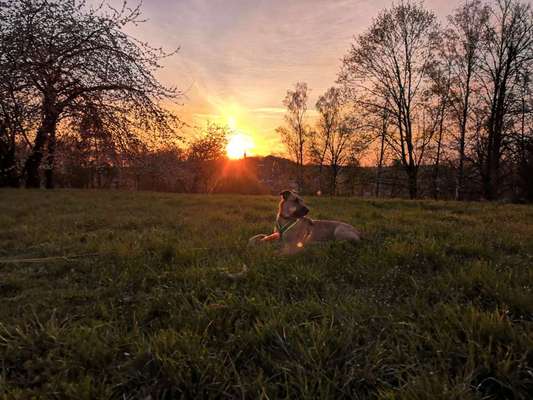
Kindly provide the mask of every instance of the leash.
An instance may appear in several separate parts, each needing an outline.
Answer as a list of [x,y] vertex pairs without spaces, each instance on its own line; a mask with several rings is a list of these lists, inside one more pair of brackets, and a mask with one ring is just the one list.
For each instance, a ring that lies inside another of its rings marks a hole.
[[[71,262],[83,258],[94,258],[99,257],[105,255],[102,253],[88,253],[84,254],[78,254],[64,255],[54,256],[35,258],[0,258],[0,265],[5,264],[26,264],[31,263],[54,262],[62,261]],[[207,247],[189,247],[185,250],[196,251],[203,251],[226,250],[237,250],[243,248],[241,245],[237,245],[233,246]]]
[[4,259],[0,259],[0,264],[7,264],[28,263],[36,263],[54,261],[72,261],[75,259],[83,258],[96,257],[102,255],[98,253],[88,253],[86,254],[69,255],[61,256],[55,256],[39,258],[22,258]]

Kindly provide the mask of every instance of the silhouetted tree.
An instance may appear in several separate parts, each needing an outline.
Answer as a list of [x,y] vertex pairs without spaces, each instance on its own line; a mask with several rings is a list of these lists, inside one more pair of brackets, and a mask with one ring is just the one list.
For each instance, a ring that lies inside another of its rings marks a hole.
[[193,180],[191,190],[194,192],[204,192],[208,193],[212,191],[216,185],[216,178],[220,168],[220,161],[226,159],[226,151],[228,132],[228,128],[208,122],[205,130],[195,137],[190,140],[187,152],[187,159],[192,169]]
[[305,157],[307,149],[307,144],[309,136],[309,129],[306,122],[307,105],[308,97],[308,88],[306,83],[297,82],[294,90],[288,90],[283,103],[287,110],[285,117],[286,126],[278,127],[277,131],[280,135],[282,141],[287,148],[289,154],[296,164],[297,172],[297,179],[298,189],[302,192],[304,183],[303,167],[305,162]]
[[521,101],[519,91],[521,74],[533,60],[533,14],[530,4],[521,3],[517,0],[497,0],[493,11],[486,24],[487,37],[484,46],[484,55],[481,65],[481,84],[483,88],[483,96],[487,108],[486,129],[480,138],[481,142],[476,160],[482,179],[484,197],[490,200],[496,199],[501,189],[501,161],[512,140],[513,128],[513,119],[518,114],[513,111],[516,103]]
[[520,93],[519,109],[517,121],[517,127],[514,142],[516,164],[518,169],[520,197],[530,202],[533,201],[533,91],[531,86],[532,82],[531,77],[533,66],[531,68],[525,69],[522,74]]
[[5,186],[18,187],[20,182],[20,163],[18,158],[21,156],[20,152],[26,144],[30,143],[27,132],[35,121],[36,115],[35,100],[27,84],[16,67],[14,60],[21,56],[21,49],[11,43],[7,26],[1,22],[5,5],[0,2],[0,187]]
[[311,136],[310,145],[310,151],[313,161],[319,163],[319,189],[323,192],[322,182],[323,168],[327,155],[330,150],[331,141],[335,133],[339,128],[341,117],[341,112],[342,102],[340,89],[333,87],[326,91],[323,95],[319,97],[315,106],[319,114],[319,119],[317,123],[316,129]]
[[8,186],[11,187],[19,187],[20,173],[17,161],[17,148],[21,140],[25,139],[24,134],[24,120],[25,106],[15,97],[13,92],[7,88],[5,81],[0,83],[0,187]]
[[451,107],[453,111],[453,117],[457,122],[458,134],[453,145],[457,147],[458,157],[458,163],[455,194],[456,200],[462,200],[464,196],[465,166],[466,155],[467,135],[472,109],[472,97],[479,93],[479,85],[477,85],[477,77],[480,71],[487,24],[490,12],[490,7],[479,0],[468,0],[455,10],[448,18],[449,23],[444,32],[444,41],[441,51],[441,56],[449,66],[451,76],[450,97]]
[[417,131],[415,123],[422,106],[422,93],[427,79],[428,69],[434,61],[434,53],[439,43],[438,28],[434,14],[424,9],[421,4],[405,1],[381,12],[367,31],[357,37],[348,54],[343,61],[338,81],[358,95],[357,102],[365,107],[387,110],[396,129],[390,129],[388,140],[391,147],[397,154],[408,177],[408,186],[410,197],[414,198],[418,195],[417,186],[418,170],[431,137],[424,136],[424,132]]
[[6,58],[17,72],[19,78],[40,102],[39,106],[42,117],[36,130],[30,155],[25,162],[26,187],[40,187],[39,170],[44,161],[46,188],[54,187],[53,174],[58,124],[90,106],[97,109],[101,119],[108,125],[113,125],[114,132],[122,138],[139,135],[140,131],[152,135],[172,133],[176,117],[161,106],[161,102],[175,99],[179,94],[176,89],[163,86],[153,75],[161,59],[171,54],[136,40],[123,31],[126,26],[141,22],[139,6],[130,10],[125,2],[121,9],[115,9],[104,2],[95,8],[89,6],[82,0],[16,0],[0,3],[0,31]]
[[[447,59],[437,61],[429,71],[431,80],[428,88],[426,92],[423,129],[428,131],[424,132],[426,137],[432,137],[433,140],[428,147],[433,151],[431,162],[433,164],[432,179],[432,195],[436,200],[440,195],[441,190],[440,183],[440,169],[443,157],[445,142],[450,140],[445,133],[448,117],[450,113],[451,104],[450,97],[451,93],[452,77],[451,63]],[[430,123],[425,123],[426,116],[428,117]]]

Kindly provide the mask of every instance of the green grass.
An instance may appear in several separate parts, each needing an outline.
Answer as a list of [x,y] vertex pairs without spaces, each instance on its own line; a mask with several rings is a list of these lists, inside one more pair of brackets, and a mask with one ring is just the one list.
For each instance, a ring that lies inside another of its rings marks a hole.
[[[367,238],[358,246],[340,243],[317,247],[290,258],[277,256],[274,248],[247,250],[244,244],[252,234],[272,231],[278,198],[243,196],[204,196],[121,192],[0,190],[0,260],[5,260],[88,254],[76,259],[53,259],[31,263],[0,263],[0,399],[97,399],[254,398],[449,399],[526,399],[533,391],[532,279],[533,275],[533,206],[450,202],[308,198],[313,218],[334,218],[348,221],[364,231]],[[250,271],[243,279],[231,279],[225,271],[238,272],[245,263]]]

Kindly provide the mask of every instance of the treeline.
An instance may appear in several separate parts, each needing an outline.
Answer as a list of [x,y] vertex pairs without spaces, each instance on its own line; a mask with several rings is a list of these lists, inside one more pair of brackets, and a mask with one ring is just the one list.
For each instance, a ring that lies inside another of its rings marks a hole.
[[310,116],[309,88],[302,81],[287,92],[284,102],[287,110],[284,125],[277,130],[293,163],[271,157],[230,164],[224,156],[228,129],[210,124],[184,139],[179,133],[183,125],[171,108],[183,95],[177,88],[163,86],[154,76],[163,59],[173,54],[133,39],[123,31],[130,25],[142,22],[140,8],[114,8],[104,3],[91,7],[82,0],[16,0],[0,4],[0,186],[114,188],[195,192],[228,191],[262,193],[276,190],[281,185],[290,185],[304,193],[470,199],[533,201],[533,104],[531,76],[533,65],[533,13],[530,4],[516,0],[466,1],[442,22],[419,2],[403,1],[379,13],[365,32],[355,37],[341,64],[336,84],[319,97]]
[[[103,132],[95,128],[88,130],[83,129],[75,134],[63,134],[57,140],[57,151],[54,168],[55,183],[57,187],[68,188],[143,190],[197,193],[208,193],[227,190],[227,176],[222,176],[227,160],[225,156],[228,133],[228,128],[209,123],[203,129],[198,128],[186,139],[181,140],[175,144],[160,144],[153,149],[141,142],[131,143],[125,152]],[[254,187],[251,181],[247,180],[249,187]]]
[[[125,32],[126,28],[143,22],[140,6],[130,8],[125,1],[119,9],[104,1],[92,6],[83,0],[14,0],[9,2],[0,1],[0,187],[25,187],[117,188],[170,191],[203,192],[234,190],[238,184],[220,174],[224,168],[228,129],[209,123],[203,128],[195,128],[185,139],[180,133],[184,125],[171,110],[182,96],[176,88],[163,86],[154,76],[162,60],[173,55],[175,51],[166,52],[133,38]],[[256,191],[265,191],[258,188],[254,178],[237,174],[246,187]]]
[[[285,125],[278,129],[297,168],[297,186],[304,191],[314,182],[304,179],[304,164],[318,164],[319,190],[334,194],[348,191],[355,166],[363,159],[375,163],[373,190],[376,196],[384,194],[384,186],[391,186],[391,171],[401,169],[405,175],[400,182],[410,197],[429,196],[437,198],[480,198],[491,200],[502,198],[533,202],[533,138],[531,81],[533,54],[533,16],[530,4],[514,0],[499,0],[488,2],[473,0],[462,4],[442,23],[420,3],[404,1],[381,12],[365,32],[357,36],[343,59],[336,84],[320,97],[315,106],[319,116],[314,126],[308,122],[308,89],[305,83],[298,83],[287,93],[284,103],[287,108]],[[358,179],[368,182],[370,169]]]

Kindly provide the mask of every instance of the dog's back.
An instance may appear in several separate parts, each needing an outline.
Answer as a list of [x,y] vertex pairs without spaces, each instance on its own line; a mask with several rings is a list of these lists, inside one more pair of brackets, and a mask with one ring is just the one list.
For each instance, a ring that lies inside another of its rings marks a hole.
[[315,241],[342,240],[347,240],[358,241],[361,237],[360,232],[351,225],[343,222],[328,220],[311,220],[313,228],[311,231],[310,240]]

